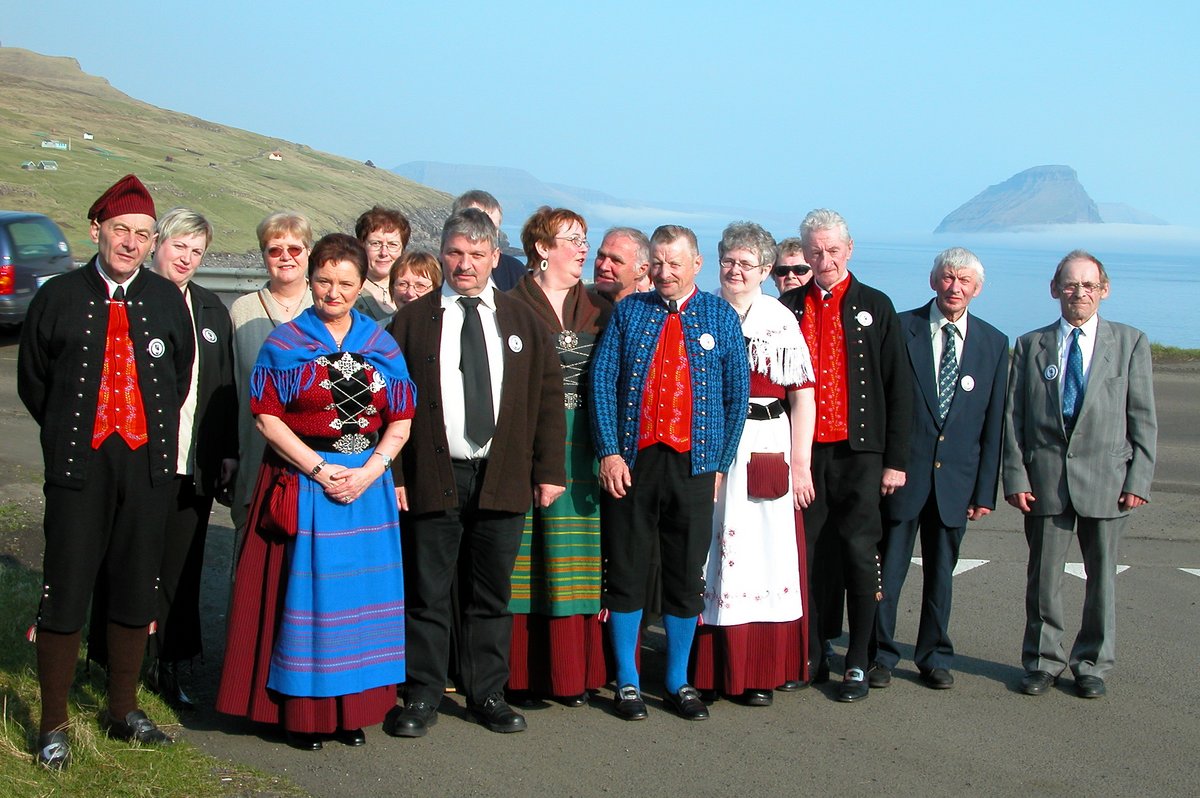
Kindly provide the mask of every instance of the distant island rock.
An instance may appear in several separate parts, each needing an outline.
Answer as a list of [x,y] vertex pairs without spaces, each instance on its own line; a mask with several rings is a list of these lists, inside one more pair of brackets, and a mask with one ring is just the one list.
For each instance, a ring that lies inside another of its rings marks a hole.
[[1123,203],[1109,203],[1101,202],[1097,204],[1104,223],[1138,224],[1143,225],[1169,225],[1169,222],[1153,215]]
[[1099,223],[1103,222],[1099,209],[1078,180],[1077,172],[1069,166],[1047,165],[1027,169],[1000,183],[989,187],[945,217],[934,232],[996,232],[1037,225],[1085,223]]

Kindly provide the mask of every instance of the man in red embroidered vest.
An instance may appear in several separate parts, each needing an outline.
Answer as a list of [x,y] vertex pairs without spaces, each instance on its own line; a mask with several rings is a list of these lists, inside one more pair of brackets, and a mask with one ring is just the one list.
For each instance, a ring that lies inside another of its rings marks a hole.
[[651,236],[651,275],[656,291],[627,295],[618,305],[592,359],[592,431],[600,464],[602,542],[605,561],[604,603],[617,666],[617,713],[627,721],[646,718],[635,654],[655,541],[661,550],[663,619],[668,643],[664,700],[684,719],[701,720],[709,716],[696,688],[686,683],[688,659],[703,601],[703,569],[711,536],[714,497],[722,476],[730,468],[747,414],[749,390],[748,361],[737,315],[723,298],[697,290],[694,282],[702,264],[693,232],[683,227],[663,226]]
[[109,188],[89,209],[90,233],[99,253],[84,267],[47,283],[35,296],[21,334],[17,391],[41,429],[46,483],[44,582],[37,621],[29,636],[36,641],[42,711],[36,755],[37,763],[58,771],[69,765],[67,701],[92,588],[101,579],[107,587],[108,706],[100,721],[110,738],[160,744],[172,742],[136,705],[137,680],[156,606],[156,592],[171,485],[175,470],[180,407],[188,389],[195,345],[189,315],[181,294],[168,280],[141,268],[154,243],[155,207],[147,189],[134,175],[128,175]]
[[[912,414],[912,394],[906,352],[894,306],[886,295],[858,281],[847,270],[854,246],[844,219],[834,211],[821,209],[810,212],[799,227],[806,260],[815,276],[807,286],[786,292],[780,300],[797,315],[811,353],[816,379],[817,416],[812,467],[816,497],[804,513],[811,586],[830,565],[822,559],[818,540],[827,535],[836,535],[844,561],[849,627],[845,676],[837,697],[847,703],[867,697],[868,647],[882,586],[878,545],[882,536],[880,500],[904,485]],[[822,662],[818,600],[806,608],[811,631],[809,657],[814,664]]]

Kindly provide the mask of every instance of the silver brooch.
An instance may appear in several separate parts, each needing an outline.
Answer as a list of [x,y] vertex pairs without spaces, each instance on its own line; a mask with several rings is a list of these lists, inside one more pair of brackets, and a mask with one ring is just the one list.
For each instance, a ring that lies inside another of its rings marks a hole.
[[573,350],[579,345],[579,337],[576,332],[569,330],[564,330],[558,334],[557,341],[558,347],[562,349]]

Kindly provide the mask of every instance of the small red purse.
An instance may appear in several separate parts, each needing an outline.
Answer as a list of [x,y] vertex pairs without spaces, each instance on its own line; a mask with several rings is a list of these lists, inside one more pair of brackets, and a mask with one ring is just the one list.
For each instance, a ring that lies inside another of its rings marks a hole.
[[769,500],[780,498],[788,493],[790,477],[789,468],[783,453],[753,452],[747,465],[747,493],[750,498]]
[[259,518],[260,529],[265,533],[288,537],[297,535],[298,525],[298,509],[299,479],[297,473],[288,468],[280,469],[269,494],[265,499]]

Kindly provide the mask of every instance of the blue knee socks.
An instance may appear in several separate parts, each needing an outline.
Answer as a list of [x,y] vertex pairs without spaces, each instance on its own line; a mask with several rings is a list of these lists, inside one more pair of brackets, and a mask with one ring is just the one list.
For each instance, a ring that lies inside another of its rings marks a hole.
[[697,625],[697,616],[686,618],[664,614],[663,619],[667,640],[667,653],[665,683],[666,690],[670,693],[675,693],[688,682],[687,671],[691,649]]
[[620,612],[610,611],[608,623],[617,670],[616,679],[618,689],[626,685],[632,685],[640,691],[640,681],[636,663],[637,646],[639,637],[641,620],[643,614],[641,610],[629,612]]

